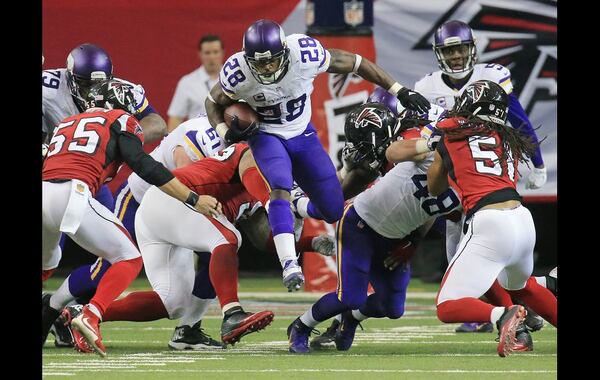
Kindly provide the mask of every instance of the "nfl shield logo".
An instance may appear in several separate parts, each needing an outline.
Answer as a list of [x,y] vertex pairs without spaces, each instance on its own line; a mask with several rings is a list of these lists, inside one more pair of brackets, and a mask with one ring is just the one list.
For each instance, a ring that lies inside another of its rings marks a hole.
[[363,1],[352,0],[348,2],[344,2],[344,19],[345,23],[355,27],[363,23],[364,19],[364,5]]
[[82,184],[78,184],[76,185],[76,189],[79,193],[83,193],[84,191],[84,186]]

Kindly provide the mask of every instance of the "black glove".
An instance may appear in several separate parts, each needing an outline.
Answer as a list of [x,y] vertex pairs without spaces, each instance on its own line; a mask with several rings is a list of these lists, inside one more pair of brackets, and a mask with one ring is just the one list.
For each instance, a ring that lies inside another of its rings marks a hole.
[[229,144],[231,144],[245,140],[258,133],[259,129],[258,123],[254,122],[250,126],[243,130],[239,130],[239,119],[237,116],[233,116],[231,120],[229,128],[225,135],[225,141]]
[[431,106],[428,100],[420,94],[416,92],[405,87],[404,87],[398,92],[397,97],[401,104],[406,108],[416,111],[420,113],[427,113]]

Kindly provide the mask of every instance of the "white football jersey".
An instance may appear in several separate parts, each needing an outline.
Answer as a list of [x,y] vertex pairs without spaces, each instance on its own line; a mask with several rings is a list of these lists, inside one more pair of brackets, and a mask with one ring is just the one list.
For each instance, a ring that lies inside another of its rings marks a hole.
[[443,72],[441,70],[428,74],[416,82],[414,89],[426,98],[431,103],[442,107],[447,110],[453,109],[455,98],[461,95],[462,90],[472,83],[479,80],[489,80],[498,84],[509,94],[513,91],[511,76],[509,69],[501,65],[492,63],[488,64],[483,63],[474,65],[473,73],[469,79],[462,88],[458,89],[450,87],[443,81],[442,76]]
[[387,238],[396,239],[404,238],[431,218],[448,213],[460,207],[460,201],[458,195],[450,188],[436,198],[427,192],[427,171],[433,160],[433,154],[429,154],[427,158],[419,162],[410,161],[398,163],[371,187],[358,195],[353,202],[357,214],[377,233]]
[[[63,68],[64,69],[42,70],[42,116],[45,130],[50,134],[58,124],[66,118],[83,112],[78,109],[73,99],[67,82],[66,73],[67,69]],[[144,111],[148,104],[143,87],[121,79],[115,78],[115,79],[127,84],[133,86],[133,91],[136,102],[136,113],[140,113]]]
[[322,46],[318,40],[303,34],[293,34],[286,37],[287,45],[289,49],[289,59],[288,70],[278,83],[264,85],[256,80],[245,61],[243,52],[239,52],[231,56],[225,63],[220,73],[220,83],[224,92],[233,99],[246,101],[261,117],[260,129],[265,132],[273,134],[285,139],[293,138],[301,134],[306,128],[311,118],[311,103],[310,96],[313,90],[313,80],[319,74],[324,72],[328,69],[330,61],[330,53]]
[[[178,145],[183,147],[188,157],[193,161],[197,161],[204,157],[210,156],[225,148],[225,143],[212,127],[209,122],[207,117],[205,116],[191,119],[181,124],[168,134],[154,150],[150,154],[156,161],[161,162],[168,170],[174,170],[176,167],[173,156],[173,152]],[[129,187],[135,200],[140,203],[145,193],[151,186],[135,173],[132,173],[128,178]]]

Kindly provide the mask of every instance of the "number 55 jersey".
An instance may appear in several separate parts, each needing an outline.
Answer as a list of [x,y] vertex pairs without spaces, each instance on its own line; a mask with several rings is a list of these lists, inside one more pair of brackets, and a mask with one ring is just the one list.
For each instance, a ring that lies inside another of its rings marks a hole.
[[88,185],[93,196],[104,181],[111,180],[122,162],[117,140],[118,134],[128,134],[133,138],[137,138],[143,143],[144,139],[141,127],[134,117],[122,110],[107,110],[99,108],[92,108],[86,112],[66,118],[56,127],[53,137],[50,142],[47,156],[44,162],[42,174],[42,180],[79,179]]
[[260,130],[286,139],[298,136],[306,129],[311,117],[311,105],[310,96],[313,90],[313,80],[319,74],[324,72],[328,69],[330,60],[330,53],[315,39],[302,34],[293,34],[286,37],[287,46],[289,50],[289,62],[285,73],[280,81],[272,84],[262,84],[256,80],[244,58],[244,52],[239,52],[231,56],[225,63],[220,73],[220,84],[225,94],[235,100],[244,100],[260,115]]

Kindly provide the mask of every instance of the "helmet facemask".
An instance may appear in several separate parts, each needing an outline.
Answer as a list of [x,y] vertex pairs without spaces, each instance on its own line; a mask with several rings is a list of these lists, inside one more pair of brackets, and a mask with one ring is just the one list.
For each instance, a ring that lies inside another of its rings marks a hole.
[[[289,48],[286,46],[284,50],[272,56],[269,50],[264,53],[255,53],[254,57],[243,55],[249,67],[252,74],[259,83],[264,84],[271,84],[276,83],[281,80],[287,71],[289,60]],[[267,71],[267,65],[274,66],[275,68]]]
[[451,37],[446,39],[442,45],[434,45],[433,49],[436,55],[439,68],[446,74],[455,79],[461,79],[467,76],[472,71],[477,59],[476,47],[474,41],[461,41],[459,37]]

